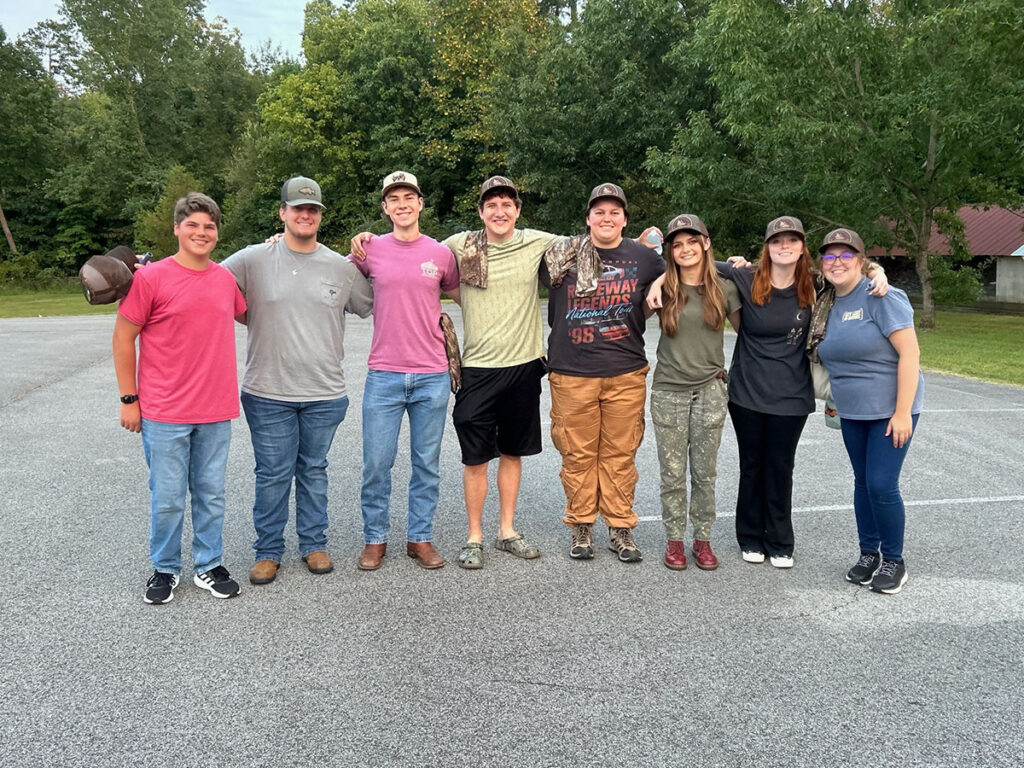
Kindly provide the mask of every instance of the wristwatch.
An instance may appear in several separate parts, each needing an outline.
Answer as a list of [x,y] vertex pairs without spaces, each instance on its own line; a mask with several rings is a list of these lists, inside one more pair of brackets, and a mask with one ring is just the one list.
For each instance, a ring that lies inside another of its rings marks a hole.
[[130,404],[135,403],[139,399],[137,394],[129,394],[120,396],[121,403],[126,404]]

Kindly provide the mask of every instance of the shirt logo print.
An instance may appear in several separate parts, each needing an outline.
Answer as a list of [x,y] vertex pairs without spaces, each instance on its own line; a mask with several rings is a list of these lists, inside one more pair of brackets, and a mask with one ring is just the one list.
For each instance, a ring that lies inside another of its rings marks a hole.
[[440,272],[438,266],[431,260],[420,264],[422,276],[432,279],[437,279]]
[[842,317],[841,322],[844,322],[856,320],[863,320],[863,307],[853,311],[847,311],[843,313]]

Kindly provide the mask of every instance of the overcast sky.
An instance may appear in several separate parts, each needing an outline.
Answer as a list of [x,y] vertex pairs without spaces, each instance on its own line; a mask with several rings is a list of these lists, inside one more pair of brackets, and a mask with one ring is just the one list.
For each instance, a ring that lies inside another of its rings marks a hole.
[[[247,50],[254,51],[267,39],[282,47],[286,53],[296,56],[301,52],[301,33],[306,0],[275,0],[266,3],[252,2],[248,0],[207,0],[205,14],[208,20],[220,15],[227,19],[229,26],[238,28],[242,36],[242,42]],[[58,1],[52,0],[34,0],[27,2],[16,0],[0,0],[0,23],[9,38],[13,40],[40,21],[57,16]]]

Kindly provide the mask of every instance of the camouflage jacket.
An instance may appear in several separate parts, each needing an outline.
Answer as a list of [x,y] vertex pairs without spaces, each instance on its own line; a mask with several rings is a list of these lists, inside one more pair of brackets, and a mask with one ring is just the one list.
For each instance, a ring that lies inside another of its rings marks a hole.
[[487,257],[487,241],[486,230],[472,231],[467,235],[459,265],[460,283],[474,287],[486,289],[488,272]]
[[817,348],[826,335],[828,318],[835,301],[835,292],[834,287],[827,283],[820,273],[815,275],[816,298],[811,311],[811,316],[806,345],[806,353],[811,362],[819,363]]
[[575,267],[577,271],[576,296],[586,296],[594,294],[597,288],[598,278],[602,271],[600,258],[588,235],[561,238],[544,252],[545,264],[549,273],[552,287],[558,287],[571,268]]

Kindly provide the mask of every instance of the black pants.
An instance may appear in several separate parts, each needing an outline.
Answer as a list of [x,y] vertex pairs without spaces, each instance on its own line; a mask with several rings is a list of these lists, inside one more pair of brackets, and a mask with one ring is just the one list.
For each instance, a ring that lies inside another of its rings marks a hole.
[[728,406],[737,438],[740,463],[740,474],[736,513],[736,533],[740,548],[745,551],[759,551],[771,555],[792,555],[794,543],[792,520],[792,484],[796,447],[808,416],[785,416],[773,415],[747,409],[730,402]]

